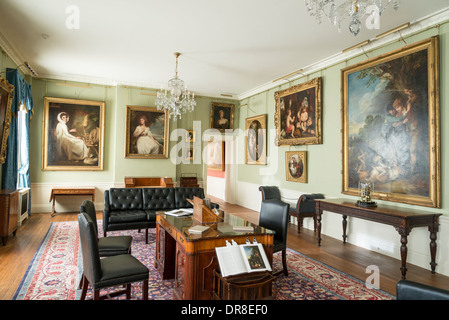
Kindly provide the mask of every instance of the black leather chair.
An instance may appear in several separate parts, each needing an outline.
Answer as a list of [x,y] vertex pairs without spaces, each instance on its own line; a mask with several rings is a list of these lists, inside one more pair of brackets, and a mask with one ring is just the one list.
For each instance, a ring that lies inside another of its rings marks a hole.
[[397,284],[396,288],[397,290],[397,300],[449,300],[449,291],[442,289],[430,286],[407,280],[400,280]]
[[286,261],[287,236],[287,232],[289,216],[289,209],[290,205],[277,199],[270,199],[268,200],[263,200],[261,205],[261,209],[259,219],[259,225],[265,228],[275,231],[274,240],[273,253],[282,251],[282,258],[283,270],[273,273],[277,275],[283,272],[288,277],[288,273]]
[[261,186],[259,187],[259,191],[261,191],[262,195],[262,200],[276,199],[281,200],[281,197],[279,188],[276,186]]
[[149,271],[147,267],[130,254],[124,254],[107,257],[100,259],[97,236],[95,230],[94,224],[89,215],[83,212],[78,215],[78,218],[83,264],[82,287],[81,300],[85,299],[89,283],[94,291],[94,300],[98,300],[106,297],[100,297],[100,289],[126,285],[126,289],[109,294],[107,297],[111,297],[126,293],[126,299],[131,299],[131,283],[138,282],[142,282],[142,300],[148,300],[148,291]]
[[315,194],[304,194],[300,196],[297,202],[296,207],[290,208],[290,216],[293,216],[297,218],[297,230],[300,234],[300,230],[303,225],[303,219],[306,217],[312,217],[314,221],[314,232],[316,231],[317,225],[316,216],[315,211],[316,199],[324,199],[324,194],[313,193]]
[[131,253],[131,246],[133,238],[130,236],[111,236],[98,238],[98,227],[95,208],[94,203],[90,200],[84,200],[80,207],[80,213],[87,213],[93,222],[95,231],[98,241],[98,245],[100,257],[112,256],[120,254],[124,254]]

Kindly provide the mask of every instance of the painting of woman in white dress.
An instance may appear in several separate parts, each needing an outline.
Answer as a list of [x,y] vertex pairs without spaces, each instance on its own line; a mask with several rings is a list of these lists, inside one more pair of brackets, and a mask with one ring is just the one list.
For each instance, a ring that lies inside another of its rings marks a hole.
[[139,117],[138,124],[134,131],[133,135],[136,139],[137,154],[159,154],[162,146],[154,137],[148,125],[148,118],[143,115]]
[[149,107],[127,106],[126,131],[126,145],[125,158],[167,158],[167,154],[168,116],[165,112],[157,110],[155,107]]
[[83,161],[87,159],[88,149],[85,143],[81,137],[72,135],[72,133],[76,133],[78,129],[74,128],[69,130],[67,124],[70,118],[66,112],[60,112],[57,117],[58,123],[56,127],[56,150],[58,158],[62,159],[65,158],[68,160],[81,160]]
[[88,171],[95,170],[103,170],[104,115],[105,103],[96,101],[44,97],[44,104],[43,164],[42,166],[43,170],[84,170]]

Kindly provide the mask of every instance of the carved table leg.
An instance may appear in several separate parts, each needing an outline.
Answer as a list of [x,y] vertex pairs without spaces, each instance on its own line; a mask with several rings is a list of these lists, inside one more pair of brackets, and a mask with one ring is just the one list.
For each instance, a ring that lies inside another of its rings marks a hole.
[[322,211],[319,207],[319,206],[317,203],[316,210],[316,216],[317,228],[317,232],[318,246],[320,246],[321,242],[321,227]]
[[435,273],[436,264],[435,260],[436,254],[436,246],[437,248],[436,241],[436,233],[438,230],[438,223],[436,223],[432,226],[429,226],[430,236],[431,241],[430,244],[431,262],[430,261],[431,268],[431,272],[434,273]]
[[53,196],[52,211],[51,216],[52,218],[55,214],[55,200],[56,196],[54,194]]
[[400,248],[401,256],[401,270],[402,278],[404,281],[406,273],[407,269],[406,267],[407,251],[407,237],[408,233],[403,232],[402,234],[400,231],[401,239],[401,250]]
[[346,243],[347,235],[346,236],[347,222],[347,216],[345,215],[343,215],[342,225],[343,227],[343,243]]

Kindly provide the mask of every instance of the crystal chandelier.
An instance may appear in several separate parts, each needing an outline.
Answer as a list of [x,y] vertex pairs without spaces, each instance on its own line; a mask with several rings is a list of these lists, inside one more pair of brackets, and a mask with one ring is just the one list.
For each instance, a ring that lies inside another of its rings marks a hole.
[[349,24],[349,30],[355,37],[359,32],[362,25],[361,20],[363,16],[377,14],[378,18],[386,8],[392,5],[396,11],[399,7],[399,0],[348,0],[344,1],[332,0],[304,0],[307,10],[310,15],[315,17],[317,23],[320,24],[325,16],[330,20],[331,24],[341,29],[341,24],[343,20],[349,17],[351,20]]
[[176,62],[175,75],[172,79],[168,81],[168,89],[163,90],[161,86],[161,91],[158,91],[156,101],[156,105],[158,110],[163,110],[169,112],[169,117],[174,119],[176,121],[178,117],[181,118],[181,114],[193,111],[194,107],[196,106],[196,102],[194,98],[194,93],[191,94],[187,89],[182,79],[178,78],[178,58],[181,54],[179,52],[175,52]]

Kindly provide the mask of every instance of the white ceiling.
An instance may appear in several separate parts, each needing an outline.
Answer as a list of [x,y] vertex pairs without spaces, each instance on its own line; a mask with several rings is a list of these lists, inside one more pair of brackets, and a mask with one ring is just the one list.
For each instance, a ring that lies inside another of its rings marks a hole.
[[[230,0],[224,1],[206,0],[0,0],[0,42],[17,63],[28,62],[41,77],[96,83],[133,85],[143,87],[159,88],[174,76],[175,62],[174,52],[182,52],[179,61],[179,77],[184,80],[189,90],[202,95],[217,96],[229,94],[238,99],[255,88],[262,86],[278,78],[334,55],[347,48],[407,22],[413,22],[446,8],[449,4],[447,0],[402,0],[398,12],[390,8],[381,15],[380,30],[369,30],[363,25],[361,32],[355,37],[347,31],[347,22],[340,32],[327,21],[319,25],[307,14],[303,0]],[[66,22],[71,16],[65,10],[71,5],[76,5],[79,10],[80,24],[78,29],[67,29]],[[49,35],[45,40],[42,34]]]

